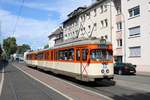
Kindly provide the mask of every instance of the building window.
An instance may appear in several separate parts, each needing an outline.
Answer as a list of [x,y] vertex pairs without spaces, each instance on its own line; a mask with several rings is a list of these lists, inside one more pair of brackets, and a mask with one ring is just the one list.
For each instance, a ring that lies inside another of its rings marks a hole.
[[102,19],[101,24],[101,28],[105,27],[104,26],[104,23]]
[[94,31],[98,30],[97,29],[97,23],[94,23]]
[[83,27],[84,32],[85,31],[85,27]]
[[129,52],[130,52],[129,56],[132,57],[140,57],[141,55],[141,46],[137,46],[135,47],[129,47]]
[[105,4],[103,8],[105,13],[107,10],[107,5]]
[[122,29],[122,22],[118,22],[117,25],[117,31],[121,31]]
[[101,21],[101,28],[108,27],[108,20],[106,19],[102,20]]
[[94,9],[94,18],[96,15],[97,11],[98,10]]
[[117,15],[120,15],[121,13],[121,7],[117,7]]
[[88,20],[89,18],[90,20],[90,12],[89,12],[86,14]]
[[122,39],[118,39],[117,42],[117,47],[122,47]]
[[105,27],[109,26],[108,25],[108,20],[106,19],[104,20],[105,24]]
[[103,5],[101,5],[100,8],[100,13],[103,13]]
[[88,33],[90,33],[91,29],[91,27],[92,26],[88,25],[89,30]]
[[137,6],[128,10],[129,14],[129,17],[134,17],[140,15],[140,6]]
[[83,30],[81,27],[81,34]]
[[85,21],[85,15],[81,15],[81,21]]
[[140,26],[135,27],[129,28],[129,36],[132,36],[130,37],[135,36],[139,36],[140,34]]

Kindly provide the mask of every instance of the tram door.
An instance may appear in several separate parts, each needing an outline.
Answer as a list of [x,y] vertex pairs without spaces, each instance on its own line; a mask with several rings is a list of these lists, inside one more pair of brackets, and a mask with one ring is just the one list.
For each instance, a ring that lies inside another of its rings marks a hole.
[[88,63],[88,49],[86,48],[78,48],[76,52],[76,58],[78,59],[76,59],[79,63],[80,61],[80,71],[81,79],[83,79],[83,77],[88,75],[87,69]]

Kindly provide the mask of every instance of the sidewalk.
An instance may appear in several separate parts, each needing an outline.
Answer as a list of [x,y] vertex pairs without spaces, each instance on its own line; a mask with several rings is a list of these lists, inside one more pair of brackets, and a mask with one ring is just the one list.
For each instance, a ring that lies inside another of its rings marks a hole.
[[138,71],[137,70],[136,75],[145,76],[149,76],[150,78],[150,72],[142,72]]
[[75,85],[71,83],[58,78],[51,75],[46,74],[36,70],[30,68],[25,66],[18,63],[13,63],[12,65],[20,70],[30,77],[36,80],[42,84],[55,91],[59,93],[67,98],[71,100],[113,100],[113,99],[109,97],[99,93],[89,90],[86,89]]

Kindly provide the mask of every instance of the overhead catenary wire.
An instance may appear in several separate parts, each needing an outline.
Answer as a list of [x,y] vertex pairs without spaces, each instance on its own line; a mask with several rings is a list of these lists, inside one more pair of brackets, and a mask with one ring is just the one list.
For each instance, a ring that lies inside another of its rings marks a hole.
[[14,37],[15,35],[15,34],[18,24],[19,20],[23,7],[25,0],[20,1],[22,2],[20,7],[19,10],[17,18],[14,26],[12,34],[13,34]]

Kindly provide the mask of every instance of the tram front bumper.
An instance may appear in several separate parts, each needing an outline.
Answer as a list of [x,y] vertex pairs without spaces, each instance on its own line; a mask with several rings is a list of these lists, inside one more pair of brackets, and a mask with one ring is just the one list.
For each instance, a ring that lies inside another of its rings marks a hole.
[[89,76],[89,80],[94,80],[92,79],[97,80],[110,79],[112,79],[114,78],[114,75],[98,75],[94,76]]

